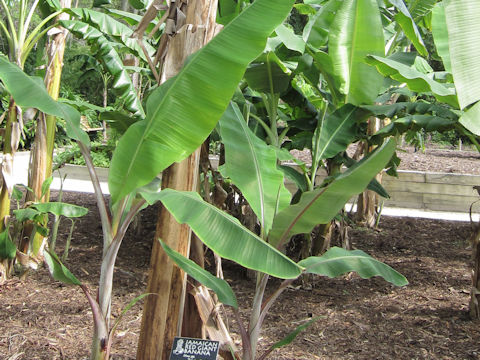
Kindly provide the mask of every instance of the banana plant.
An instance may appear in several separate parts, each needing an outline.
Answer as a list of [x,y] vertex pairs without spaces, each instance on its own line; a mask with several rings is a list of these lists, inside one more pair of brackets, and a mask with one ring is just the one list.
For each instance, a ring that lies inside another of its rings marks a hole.
[[[186,223],[205,244],[220,256],[234,261],[247,268],[257,270],[256,288],[248,326],[244,325],[238,314],[238,305],[231,289],[225,281],[216,278],[163,244],[165,251],[188,274],[216,292],[223,303],[234,308],[243,342],[243,360],[257,359],[257,346],[263,321],[274,302],[287,286],[304,273],[335,277],[350,271],[357,271],[361,277],[381,276],[397,286],[407,285],[406,279],[396,271],[359,250],[349,251],[334,247],[320,257],[310,257],[296,263],[289,259],[279,251],[292,235],[309,233],[315,225],[331,221],[350,197],[364,189],[375,175],[387,164],[394,152],[395,144],[392,139],[350,168],[324,187],[303,193],[298,204],[290,205],[291,196],[284,186],[284,176],[277,166],[276,149],[256,136],[248,126],[243,114],[235,103],[231,103],[219,123],[219,130],[225,145],[226,163],[221,171],[239,188],[258,218],[260,225],[260,235],[255,235],[239,223],[236,219],[204,201],[198,194],[167,189],[154,193],[142,193],[149,203],[159,200],[173,215],[179,223]],[[271,297],[263,299],[269,276],[285,279]],[[264,358],[266,353],[258,358]]]
[[[13,192],[12,198],[17,202],[17,209],[13,211],[13,216],[8,218],[6,228],[0,235],[1,241],[0,250],[0,257],[6,258],[16,259],[18,263],[22,265],[26,271],[31,268],[37,269],[38,265],[42,263],[44,243],[34,242],[33,239],[38,235],[46,238],[49,234],[49,230],[46,224],[48,221],[48,215],[51,214],[58,218],[62,216],[67,218],[72,219],[84,216],[88,211],[86,208],[58,201],[54,202],[46,202],[45,200],[48,196],[48,191],[53,178],[49,177],[42,185],[42,190],[40,196],[33,201],[23,202],[26,204],[22,207],[19,206],[19,202],[23,197],[23,193],[19,190],[20,186],[15,186]],[[33,255],[29,255],[27,251],[29,249],[22,248],[23,237],[29,237],[33,246]],[[51,233],[52,237],[49,243],[49,247],[55,241],[54,237],[57,234]],[[33,189],[26,187],[27,193],[34,193]]]
[[[401,0],[379,1],[377,10],[375,2],[359,4],[331,0],[327,2],[310,16],[310,20],[304,28],[303,38],[307,43],[307,54],[303,54],[302,69],[305,75],[300,85],[304,94],[314,91],[334,106],[333,111],[338,111],[346,102],[359,106],[375,106],[374,103],[384,104],[397,99],[402,88],[396,93],[381,83],[384,81],[370,70],[365,70],[367,57],[395,57],[401,59],[411,57],[405,52],[413,43],[418,53],[425,57],[429,55],[423,40],[436,0],[407,1]],[[353,127],[358,131],[356,135],[352,134],[352,142],[360,140],[364,143],[364,148],[371,148],[374,143],[371,137],[374,132],[366,133],[364,125],[366,117],[359,116]],[[354,85],[356,74],[361,74],[360,84],[368,84],[364,87],[371,97],[362,103],[357,102],[361,93],[346,94],[345,88],[352,80]],[[321,122],[319,120],[316,134],[312,138],[312,166],[314,171],[319,154],[315,143],[319,138]],[[352,50],[344,50],[342,39],[348,39],[349,33],[353,35],[352,28],[358,31],[349,45]],[[355,18],[360,19],[358,27],[348,26],[336,19],[346,18],[351,20]],[[425,59],[414,54],[415,66],[429,68]],[[317,88],[318,77],[312,68],[321,72],[320,78],[326,86]],[[345,77],[343,69],[347,68],[345,64],[351,64],[350,77]],[[375,223],[363,214],[357,212],[358,217],[365,218],[367,224]],[[321,119],[332,111],[319,109]],[[405,131],[414,131],[418,126],[402,127]],[[369,29],[360,29],[365,24],[377,24]],[[379,40],[371,48],[369,37]],[[376,121],[373,115],[370,111],[369,123]],[[371,194],[363,194],[362,199],[369,199]],[[435,117],[429,126],[433,128],[436,121]],[[382,24],[378,23],[378,13],[381,17]],[[357,68],[362,70],[355,70],[356,60],[358,63]],[[362,44],[366,44],[362,54]],[[361,12],[370,6],[370,10]],[[370,81],[368,74],[372,76]]]
[[[247,69],[245,79],[253,96],[245,91],[246,98],[257,105],[250,112],[251,120],[260,124],[268,142],[280,149],[310,149],[313,164],[302,174],[306,181],[301,181],[299,175],[287,170],[290,176],[298,179],[299,190],[305,187],[310,191],[321,184],[315,183],[319,169],[325,166],[331,176],[338,172],[342,163],[335,160],[353,143],[366,138],[362,132],[366,127],[369,114],[358,107],[362,105],[372,105],[381,91],[383,79],[364,62],[368,54],[385,55],[384,31],[382,26],[380,9],[377,1],[345,1],[329,0],[316,7],[310,5],[309,20],[301,35],[296,34],[293,29],[286,26],[278,26],[273,37],[269,40],[266,52]],[[307,237],[304,253],[310,253],[310,241]],[[262,98],[261,103],[252,97]]]
[[[11,11],[17,6],[9,6],[5,0],[0,0],[0,7],[2,10],[2,15],[0,18],[0,36],[5,39],[8,46],[8,58],[13,62],[23,69],[26,60],[34,47],[46,34],[53,27],[52,20],[63,11],[47,12],[38,25],[32,27],[32,19],[36,11],[41,8],[43,3],[38,0],[30,1],[26,0],[22,0],[15,2],[18,7],[18,11]],[[6,225],[4,220],[10,215],[10,207],[13,185],[11,181],[14,159],[23,130],[23,126],[22,111],[11,97],[6,115],[5,130],[3,138],[3,152],[1,172],[2,185],[0,191],[0,230],[4,230]],[[1,274],[5,274],[4,270],[0,269]],[[2,263],[6,259],[0,259]]]

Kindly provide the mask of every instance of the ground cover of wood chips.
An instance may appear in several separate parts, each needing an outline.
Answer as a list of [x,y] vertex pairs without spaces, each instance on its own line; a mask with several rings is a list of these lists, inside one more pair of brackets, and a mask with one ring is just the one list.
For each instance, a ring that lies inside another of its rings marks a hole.
[[[396,288],[379,278],[364,280],[355,275],[348,275],[337,279],[315,278],[308,287],[297,283],[283,294],[267,318],[260,342],[262,349],[283,337],[292,329],[314,316],[320,319],[287,347],[274,351],[269,358],[282,360],[345,359],[480,359],[480,322],[470,320],[468,313],[471,259],[466,240],[470,232],[470,224],[466,223],[407,218],[382,217],[377,231],[353,227],[349,232],[352,244],[395,268],[407,277],[411,284],[402,288]],[[0,359],[50,360],[61,359],[77,360],[88,358],[92,325],[91,311],[80,289],[64,285],[52,280],[44,267],[21,281],[15,277],[0,288]],[[114,279],[113,318],[118,317],[125,305],[145,290],[151,244],[155,227],[156,208],[148,208],[142,215],[139,228],[130,230],[120,251]],[[77,223],[67,266],[94,292],[97,284],[101,252],[101,231],[93,195],[66,192],[64,201],[89,207],[91,212]],[[141,303],[129,311],[120,324],[113,346],[113,359],[135,359],[142,307]],[[246,279],[243,270],[233,264],[226,263],[225,268],[226,278],[234,289],[242,308],[242,315],[246,320],[254,289],[253,280]],[[452,172],[478,173],[478,156],[448,152],[447,160],[454,165]],[[62,252],[68,229],[68,223],[64,222],[60,233],[58,251]],[[440,165],[432,171],[441,171],[441,155],[429,159],[415,160]],[[228,321],[234,337],[238,341],[236,322]],[[408,164],[408,157],[403,165],[414,169],[415,163]],[[419,152],[408,155],[414,159],[422,156]],[[277,283],[273,280],[268,290],[272,291]]]

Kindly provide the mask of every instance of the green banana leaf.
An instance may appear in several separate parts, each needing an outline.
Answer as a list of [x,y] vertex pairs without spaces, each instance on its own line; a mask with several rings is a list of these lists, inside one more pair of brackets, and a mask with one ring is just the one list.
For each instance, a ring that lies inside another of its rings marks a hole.
[[133,124],[139,120],[125,113],[118,111],[106,111],[108,112],[103,112],[99,114],[99,120],[107,122],[110,128],[114,129],[120,134],[124,134],[128,129]]
[[[84,8],[71,8],[66,11],[75,18],[77,18],[82,22],[89,24],[104,34],[115,39],[133,52],[137,56],[141,58],[142,60],[147,61],[144,53],[136,38],[132,38],[133,30],[126,25],[118,21],[107,14],[93,10]],[[156,49],[144,40],[143,43],[150,57],[154,57]]]
[[404,286],[408,284],[407,279],[401,274],[387,265],[373,258],[361,250],[355,250],[351,251],[336,247],[332,247],[323,255],[319,257],[310,257],[299,262],[301,266],[305,267],[305,272],[334,278],[339,276],[348,272],[357,272],[363,278],[370,278],[374,276],[380,276],[389,282],[397,286]]
[[308,190],[308,185],[304,174],[299,172],[294,168],[290,166],[282,165],[280,165],[279,168],[284,174],[284,176],[292,181],[302,193]]
[[407,2],[409,7],[410,15],[411,13],[413,19],[417,22],[430,13],[437,2],[439,0],[407,0]]
[[41,192],[40,199],[41,199],[46,195],[50,188],[51,184],[53,181],[53,176],[51,176],[49,177],[43,181],[41,188]]
[[426,102],[417,102],[413,103],[405,102],[394,103],[396,104],[363,106],[361,107],[377,117],[393,119],[390,123],[374,134],[371,139],[373,143],[380,144],[385,138],[405,133],[409,131],[418,131],[422,129],[428,132],[435,131],[445,131],[454,129],[459,121],[459,115],[448,107],[444,105],[433,104]]
[[294,6],[294,7],[298,12],[299,14],[304,15],[315,15],[316,13],[316,11],[314,7],[313,6],[301,3],[296,3]]
[[218,0],[217,22],[222,25],[226,25],[236,17],[241,11],[241,6],[244,0],[237,1],[235,0]]
[[358,108],[352,105],[346,104],[331,114],[325,117],[319,129],[318,143],[314,145],[314,151],[317,162],[321,160],[333,157],[340,152],[345,150],[351,142],[355,139],[357,134]]
[[379,195],[389,200],[390,196],[383,186],[382,186],[380,182],[374,178],[373,178],[367,186],[367,189],[373,191]]
[[339,92],[342,83],[342,79],[335,71],[332,58],[329,54],[322,51],[317,51],[311,54],[314,60],[314,64],[317,69],[321,72],[328,84],[331,93],[337,103],[344,103],[345,96]]
[[42,215],[40,211],[37,211],[37,210],[30,207],[27,207],[29,208],[13,210],[13,213],[17,222],[23,222],[29,220],[33,220],[40,215]]
[[146,9],[146,8],[148,5],[149,1],[145,0],[129,0],[129,4],[135,9],[140,10]]
[[313,135],[311,131],[301,131],[294,135],[289,135],[290,145],[291,145],[291,149],[296,149],[303,150],[307,148],[309,149],[311,148]]
[[165,83],[152,93],[147,101],[147,119],[131,126],[120,140],[112,159],[109,177],[109,189],[114,203],[137,188],[150,182],[155,176],[173,163],[183,160],[197,148],[208,136],[225,110],[248,64],[263,51],[268,36],[287,16],[295,0],[257,0],[232,21],[214,38],[205,46],[192,56],[179,74]]
[[480,100],[480,73],[478,61],[480,54],[480,47],[477,40],[480,39],[480,1],[474,0],[463,0],[461,1],[449,1],[445,3],[445,10],[448,35],[449,50],[453,77],[458,96],[460,107],[462,109]]
[[[104,8],[106,9],[102,9],[112,16],[118,18],[122,19],[128,24],[132,26],[136,26],[140,22],[143,17],[142,15],[137,14],[126,11],[116,9],[112,8]],[[152,29],[158,22],[158,19],[154,19],[150,25]]]
[[94,0],[93,3],[92,7],[102,7],[102,6],[111,4],[111,0]]
[[356,105],[373,103],[377,97],[383,82],[383,78],[365,63],[365,56],[370,55],[385,55],[385,50],[383,30],[377,0],[344,0],[342,5],[336,14],[329,33],[329,53],[332,59],[334,71],[341,79],[340,92],[346,95],[346,102]]
[[113,87],[116,94],[124,103],[125,108],[131,112],[136,116],[143,118],[145,117],[144,111],[134,86],[128,73],[124,68],[122,60],[115,47],[114,43],[111,43],[104,35],[104,34],[90,25],[77,20],[60,20],[61,25],[75,35],[88,41],[91,46],[98,49],[96,52],[98,58],[104,65],[106,69],[113,77]]
[[17,105],[26,108],[33,107],[47,114],[53,115],[66,121],[66,132],[69,137],[88,145],[90,144],[89,137],[80,127],[80,114],[75,109],[68,105],[57,102],[50,97],[41,78],[28,76],[17,66],[11,63],[4,55],[0,54],[0,78],[5,88],[11,95],[14,99]]
[[400,135],[412,130],[417,131],[423,129],[427,132],[438,131],[440,132],[454,129],[458,122],[458,121],[433,115],[416,115],[408,115],[404,117],[396,119],[373,135],[372,140],[374,143],[378,143],[382,141],[382,139],[392,136]]
[[[292,332],[288,333],[284,338],[277,342],[272,345],[267,351],[269,353],[274,350],[285,346],[290,344],[298,335],[319,320],[320,317],[316,317],[309,320],[295,328]],[[262,360],[266,358],[265,354],[258,359]]]
[[342,0],[331,0],[319,9],[310,19],[304,28],[302,36],[303,36],[304,41],[314,48],[319,49],[327,44],[328,38],[328,33],[334,20],[336,13],[342,4]]
[[[384,188],[377,180],[376,178],[373,178],[367,186],[367,189],[375,192],[379,195],[385,198],[390,198],[389,194],[388,193]],[[348,168],[349,168],[355,165],[355,164],[359,162],[349,157],[347,156],[349,155],[344,155],[344,165]]]
[[389,0],[399,11],[395,17],[395,19],[399,25],[400,25],[406,36],[412,43],[420,54],[423,56],[428,56],[428,51],[426,48],[420,33],[418,29],[414,19],[410,13],[403,0]]
[[255,60],[255,62],[248,67],[245,72],[244,77],[250,88],[256,91],[266,93],[283,93],[289,86],[292,75],[291,73],[277,56],[274,52],[269,51]]
[[453,120],[458,120],[458,114],[454,112],[448,107],[442,104],[434,104],[427,102],[418,101],[414,102],[398,102],[393,104],[381,105],[370,105],[362,106],[362,108],[366,110],[376,117],[393,119],[395,117],[402,117],[409,114],[413,115],[416,114],[427,115],[425,114],[434,115]]
[[270,229],[276,212],[281,211],[289,205],[291,197],[289,191],[284,187],[284,175],[277,167],[277,158],[276,151],[255,135],[248,126],[237,104],[231,102],[229,106],[219,122],[221,135],[225,148],[225,164],[222,169],[222,176],[230,178],[240,190],[259,220],[266,234]]
[[8,229],[5,229],[4,231],[0,233],[0,259],[14,259],[16,256],[16,245],[11,241]]
[[158,198],[180,224],[187,223],[199,238],[203,242],[220,256],[234,261],[245,267],[285,279],[292,279],[298,277],[303,269],[283,254],[241,225],[238,220],[203,200],[197,192],[181,192],[170,189],[165,189],[156,194],[143,193],[141,194],[151,202]]
[[432,33],[437,52],[441,56],[442,60],[445,70],[451,73],[452,72],[450,56],[449,48],[448,31],[446,21],[445,7],[443,2],[438,2],[435,6],[432,13]]
[[223,304],[238,308],[237,300],[232,289],[225,280],[218,278],[199,266],[194,262],[168,247],[160,238],[159,240],[162,247],[168,256],[186,273],[199,282],[213,291],[217,294],[219,301]]
[[459,122],[467,129],[474,134],[478,136],[480,136],[480,102],[477,102],[475,105],[470,108],[460,117]]
[[49,213],[53,214],[57,216],[64,216],[69,218],[80,217],[84,216],[88,213],[88,209],[83,207],[71,204],[59,202],[49,202],[45,203],[37,203],[30,206],[42,213]]
[[282,24],[275,29],[276,34],[281,40],[287,49],[293,50],[303,54],[305,50],[305,43],[302,38],[294,33],[293,29],[286,26]]
[[456,96],[454,88],[450,88],[432,79],[428,76],[418,71],[399,62],[390,59],[372,55],[367,57],[367,63],[376,67],[379,72],[386,77],[390,77],[395,80],[406,84],[410,90],[417,92],[430,92],[440,101],[447,103],[453,107],[458,108],[458,100]]
[[62,263],[56,254],[45,249],[43,253],[45,261],[47,265],[50,273],[54,279],[63,283],[71,285],[76,285],[81,286],[82,284]]
[[105,112],[109,112],[114,110],[114,108],[110,106],[104,107],[94,105],[82,100],[74,100],[63,98],[59,98],[58,100],[59,102],[67,104],[75,108],[80,112],[83,112],[88,110],[92,110],[100,113]]
[[298,204],[292,205],[277,214],[274,220],[272,229],[268,235],[268,242],[276,247],[282,246],[291,236],[301,233],[308,233],[318,224],[323,224],[331,221],[343,207],[348,200],[354,195],[362,192],[369,183],[373,177],[381,171],[393,155],[396,146],[395,141],[391,139],[383,145],[339,176],[330,184],[322,188],[318,188],[314,190],[303,194]]

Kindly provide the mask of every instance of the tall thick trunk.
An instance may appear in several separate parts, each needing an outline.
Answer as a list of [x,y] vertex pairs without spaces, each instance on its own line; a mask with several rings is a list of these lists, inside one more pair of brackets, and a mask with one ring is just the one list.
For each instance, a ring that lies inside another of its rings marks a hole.
[[[180,335],[186,286],[185,275],[166,255],[156,239],[153,245],[147,292],[157,294],[146,299],[143,314],[141,330],[137,355],[137,359],[146,360],[168,359],[174,336]],[[161,78],[162,82],[177,74],[188,56],[199,49],[209,41],[215,33],[215,20],[217,5],[217,0],[190,0],[187,7],[185,0],[170,3],[176,8],[186,14],[186,25],[181,27],[177,24],[177,31],[170,39]],[[162,188],[171,188],[192,191],[197,190],[200,151],[198,150],[182,162],[171,166],[163,173]],[[179,225],[166,209],[162,208],[159,213],[155,239],[161,238],[170,247],[186,256],[189,254],[191,230],[185,225]],[[178,19],[168,19],[174,21]]]
[[[30,167],[29,172],[29,187],[33,190],[34,194],[29,194],[28,200],[32,200],[39,199],[41,194],[41,187],[43,183],[52,173],[53,155],[56,126],[56,119],[53,115],[39,115],[35,136],[34,145],[32,150]],[[62,72],[66,38],[68,32],[62,28],[56,28],[58,31],[50,39],[47,46],[47,50],[48,62],[44,81],[48,92],[51,97],[56,100],[59,96],[61,76]],[[71,6],[71,0],[61,0],[61,6],[67,8]],[[67,19],[69,15],[61,14],[57,19]],[[44,200],[49,201],[48,193]]]
[[[377,215],[376,206],[377,208],[378,197],[376,193],[370,190],[366,190],[359,195],[357,203],[356,220],[359,223],[369,228],[373,228],[375,226]],[[371,116],[368,121],[367,135],[373,135],[379,128],[380,119]],[[363,149],[363,154],[364,156],[374,150],[366,146]],[[381,174],[376,176],[377,181],[381,181]]]
[[[318,256],[325,252],[329,248],[332,241],[333,228],[335,219],[328,223],[319,225],[316,229],[313,237],[309,234],[305,235],[306,239],[304,244],[309,248],[305,249],[303,248],[301,251],[302,258],[305,258],[311,255]],[[326,165],[327,176],[333,176],[340,172],[341,164],[340,164],[332,159],[327,159]],[[316,184],[312,183],[312,190]]]
[[5,217],[10,214],[10,205],[11,179],[13,175],[13,159],[18,146],[18,141],[20,134],[20,125],[17,118],[18,114],[17,107],[12,97],[9,104],[9,105],[3,141],[3,154],[1,170],[2,174],[1,190],[0,195],[0,230],[5,230]]
[[[0,195],[0,231],[4,231],[6,226],[6,222],[10,213],[10,198],[12,189],[13,163],[15,153],[18,147],[18,142],[20,135],[20,125],[18,121],[18,110],[12,97],[10,100],[3,142],[3,156],[1,164],[1,175],[0,182],[1,186]],[[0,259],[0,285],[10,276],[13,265],[13,260],[7,259]]]
[[[56,119],[53,115],[40,114],[38,117],[33,147],[31,153],[28,184],[33,191],[27,193],[26,201],[37,201],[48,202],[50,197],[49,189],[42,198],[42,185],[46,179],[52,175],[53,161],[53,156],[56,128]],[[47,50],[48,62],[44,81],[49,94],[54,100],[58,99],[60,89],[60,85],[67,31],[62,28],[56,28],[57,32],[52,36],[47,45]],[[37,232],[33,238],[33,245],[26,242],[31,237],[29,233],[26,233],[20,246],[21,250],[25,252],[30,252],[30,249],[43,249],[42,243],[47,239]],[[62,7],[71,7],[71,0],[61,0]],[[67,19],[69,15],[61,14],[57,19]],[[33,227],[26,227],[25,229],[30,232]],[[39,254],[33,253],[32,255],[36,256]]]

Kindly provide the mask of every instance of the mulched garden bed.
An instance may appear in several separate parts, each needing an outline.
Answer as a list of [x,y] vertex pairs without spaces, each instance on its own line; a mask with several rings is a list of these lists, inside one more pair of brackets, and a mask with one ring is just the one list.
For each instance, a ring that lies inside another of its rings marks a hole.
[[[381,217],[378,231],[353,228],[349,233],[354,247],[361,249],[392,266],[406,276],[411,284],[402,288],[396,288],[379,278],[364,280],[355,275],[348,275],[337,279],[315,278],[309,288],[299,282],[283,294],[267,318],[260,342],[263,349],[284,336],[292,329],[312,317],[319,317],[318,321],[288,346],[272,353],[270,359],[480,359],[480,323],[469,319],[468,312],[471,266],[470,251],[466,249],[470,228],[468,223],[440,221],[422,219]],[[45,268],[32,272],[23,282],[15,277],[0,288],[0,358],[9,360],[58,359],[88,359],[92,324],[91,311],[80,289],[63,285],[52,280]],[[153,207],[144,211],[138,228],[130,230],[120,250],[114,279],[113,316],[118,316],[125,305],[132,299],[145,291],[151,245],[154,233],[157,209]],[[101,229],[93,195],[78,193],[64,193],[64,201],[89,207],[91,212],[77,223],[67,264],[71,271],[94,291],[98,278],[101,250]],[[113,359],[135,359],[142,308],[141,304],[131,309],[123,319],[113,345]],[[422,160],[415,159],[423,153],[413,153],[409,169],[425,160],[425,164],[443,163],[442,169],[454,164],[453,172],[478,173],[478,157],[475,153],[458,155],[452,152]],[[225,276],[236,292],[244,318],[249,315],[245,306],[251,303],[255,283],[245,278],[240,268],[233,264],[225,264]],[[60,253],[68,232],[68,222],[64,222],[60,232],[58,249]],[[228,321],[237,340],[235,321]],[[277,283],[273,280],[270,289]]]

